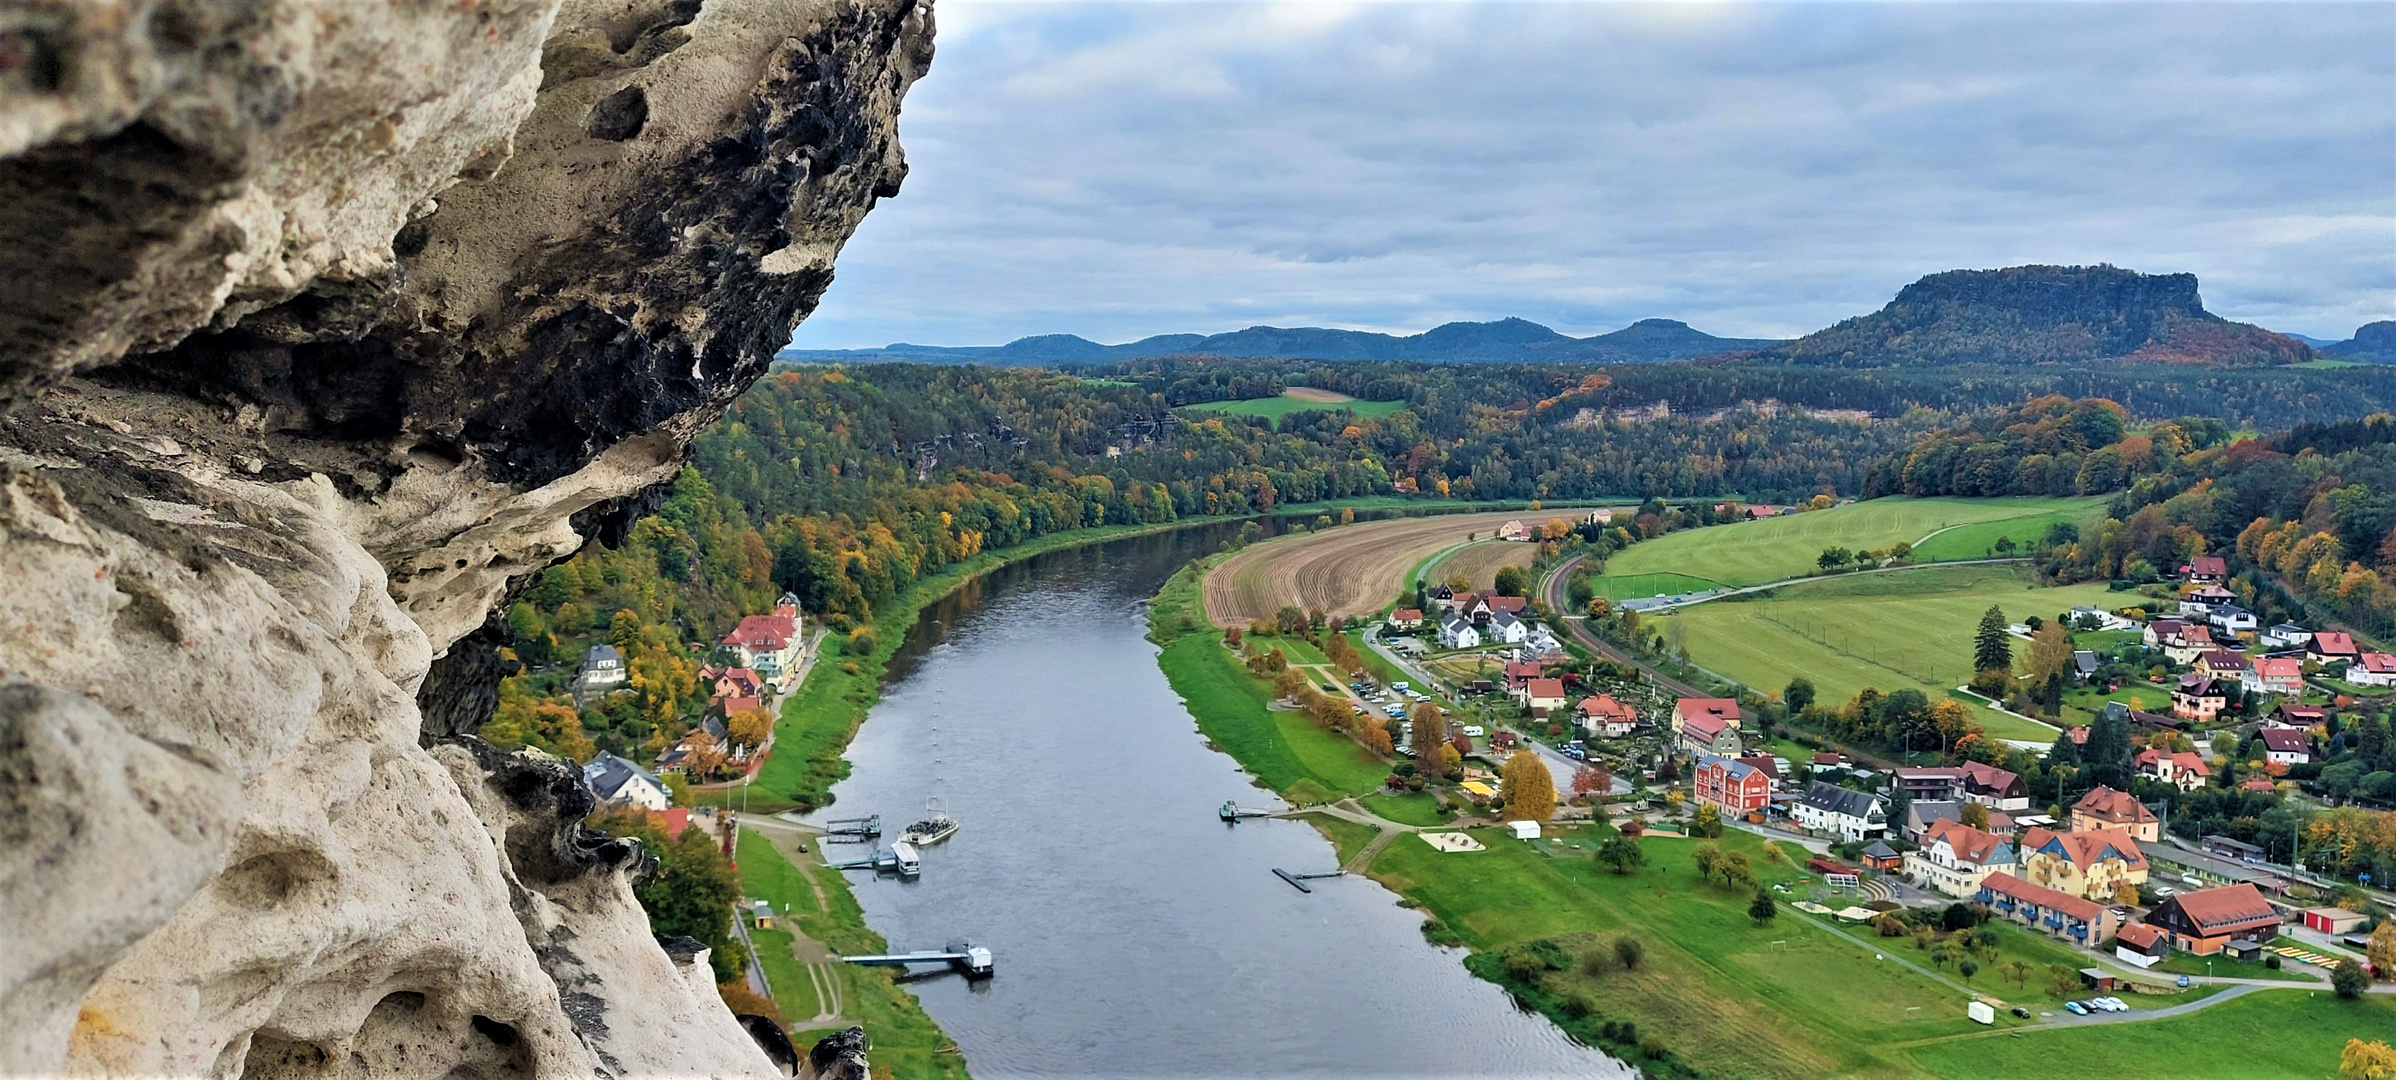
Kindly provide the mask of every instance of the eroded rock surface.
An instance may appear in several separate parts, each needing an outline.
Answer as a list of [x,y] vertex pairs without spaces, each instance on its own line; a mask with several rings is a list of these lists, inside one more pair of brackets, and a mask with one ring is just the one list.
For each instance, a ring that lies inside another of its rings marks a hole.
[[929,5],[887,0],[72,0],[0,11],[0,321],[0,941],[0,1072],[9,1075],[775,1075],[779,1070],[716,997],[704,957],[673,957],[653,939],[629,889],[640,853],[580,831],[589,799],[568,762],[495,752],[471,739],[498,670],[477,631],[509,587],[624,521],[677,465],[689,438],[752,381],[822,293],[841,242],[905,173],[894,129],[901,96],[930,60]]

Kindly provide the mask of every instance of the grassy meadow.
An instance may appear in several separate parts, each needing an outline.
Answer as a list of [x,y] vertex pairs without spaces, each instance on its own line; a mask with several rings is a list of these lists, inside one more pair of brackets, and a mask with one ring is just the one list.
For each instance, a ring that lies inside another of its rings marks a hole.
[[2338,1075],[2340,1054],[2348,1037],[2387,1038],[2396,1033],[2396,998],[2376,994],[2357,1001],[2340,1001],[2327,991],[2289,989],[2251,993],[2192,1014],[2145,1022],[2017,1031],[1994,1037],[1961,1038],[1908,1048],[1901,1052],[1929,1074],[1956,1080],[2000,1080],[2061,1075],[2099,1076],[2117,1080],[2328,1080]]
[[1367,401],[1325,391],[1313,391],[1303,397],[1287,393],[1273,397],[1231,401],[1207,402],[1184,406],[1186,410],[1235,416],[1264,418],[1279,422],[1281,418],[1300,411],[1346,411],[1365,418],[1384,418],[1406,407],[1405,401]]
[[[1822,550],[1836,546],[1852,550],[1885,549],[1900,541],[1917,544],[1917,557],[1924,560],[1980,558],[1999,536],[2018,532],[2017,543],[2042,534],[2057,520],[2083,521],[2097,515],[2103,498],[1919,498],[1887,497],[1830,509],[1672,533],[1628,547],[1608,560],[1605,578],[1672,573],[1733,587],[1762,584],[1812,573]],[[1674,590],[1648,589],[1633,596]]]
[[[1678,637],[1695,663],[1761,690],[1776,690],[1800,674],[1812,680],[1824,701],[1844,701],[1868,686],[1882,690],[1917,689],[1936,702],[1970,679],[1972,637],[1982,612],[1994,604],[2015,620],[2034,614],[2051,617],[2076,605],[2106,603],[2107,589],[2103,583],[2035,589],[2025,571],[2009,566],[1924,567],[1877,575],[1834,577],[1787,586],[1765,594],[1700,604],[1656,620],[1669,639]],[[1974,705],[1977,719],[1993,738],[2052,741],[2053,731]],[[2017,640],[2017,654],[2028,647]]]

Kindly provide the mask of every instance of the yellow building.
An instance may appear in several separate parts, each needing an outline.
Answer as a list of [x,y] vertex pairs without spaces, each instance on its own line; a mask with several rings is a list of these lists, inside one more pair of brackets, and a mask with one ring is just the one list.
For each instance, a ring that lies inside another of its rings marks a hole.
[[2019,849],[2021,876],[2032,883],[2093,901],[2110,902],[2123,885],[2137,886],[2148,881],[2149,864],[2130,833],[2115,828],[2063,833],[2036,827],[2022,833]]

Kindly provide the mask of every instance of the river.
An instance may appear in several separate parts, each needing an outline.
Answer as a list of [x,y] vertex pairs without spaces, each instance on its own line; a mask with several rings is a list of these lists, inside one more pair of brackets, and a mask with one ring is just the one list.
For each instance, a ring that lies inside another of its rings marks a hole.
[[964,824],[957,836],[926,851],[919,881],[850,873],[869,923],[898,949],[933,948],[962,937],[994,949],[998,974],[983,984],[944,974],[911,984],[927,1011],[961,1046],[975,1077],[1058,1076],[1219,1077],[1632,1076],[1620,1063],[1575,1042],[1420,936],[1420,917],[1367,878],[1326,879],[1303,895],[1270,872],[1335,869],[1331,844],[1303,822],[1255,819],[1227,828],[1214,815],[1223,800],[1278,806],[1226,756],[1210,749],[1156,666],[1141,605],[1177,567],[1220,544],[1228,529],[1211,526],[1054,553],[992,573],[925,611],[848,756],[855,765],[827,816],[879,813],[894,832],[937,794]]

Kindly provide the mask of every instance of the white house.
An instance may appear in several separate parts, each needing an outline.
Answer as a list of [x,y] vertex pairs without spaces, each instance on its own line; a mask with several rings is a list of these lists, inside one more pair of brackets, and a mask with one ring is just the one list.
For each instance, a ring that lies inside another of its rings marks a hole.
[[1441,622],[1439,634],[1443,647],[1450,649],[1460,649],[1478,647],[1483,639],[1478,629],[1467,619],[1452,617]]
[[628,680],[628,669],[625,659],[619,650],[608,644],[598,644],[587,650],[579,676],[582,686],[588,691],[602,691],[624,685]]
[[2359,658],[2351,662],[2346,670],[2345,681],[2356,685],[2388,687],[2396,686],[2396,654],[2372,651],[2363,653]]
[[2232,635],[2254,632],[2258,627],[2258,620],[2253,613],[2231,604],[2215,606],[2208,615],[2208,622],[2223,632]]
[[2263,631],[2261,637],[2263,642],[2268,646],[2282,648],[2300,648],[2311,640],[2312,632],[2301,626],[2289,622],[2275,625]]
[[2285,764],[2302,764],[2310,761],[2310,747],[2308,734],[2299,728],[2265,727],[2258,734],[2265,747],[2267,761]]
[[2294,657],[2265,657],[2252,658],[2247,669],[2238,676],[2246,692],[2295,696],[2301,695],[2303,688],[2302,662]]
[[631,805],[647,810],[664,811],[670,806],[670,798],[663,782],[654,775],[625,759],[609,753],[602,753],[585,766],[583,772],[586,781],[603,806]]
[[1970,897],[1977,893],[1983,880],[1992,872],[2015,873],[2016,859],[2012,846],[2002,838],[1952,819],[1934,821],[1922,834],[1922,847],[1903,856],[1904,870],[1917,881],[1951,897]]
[[2133,629],[2136,624],[2121,615],[2089,605],[2074,607],[2069,613],[2069,621],[2076,626],[2083,626],[2093,622],[2093,629],[2101,631],[2117,631]]
[[1503,609],[1492,612],[1487,626],[1486,641],[1497,644],[1518,645],[1526,642],[1530,633],[1528,624]]
[[786,595],[773,614],[745,616],[733,631],[722,639],[721,644],[733,655],[735,665],[752,669],[762,678],[785,691],[800,667],[804,652],[802,620],[794,598]]
[[1886,830],[1885,803],[1878,795],[1840,787],[1823,781],[1813,781],[1800,800],[1791,805],[1791,817],[1799,826],[1815,832],[1836,834],[1847,842],[1858,842],[1883,835]]

